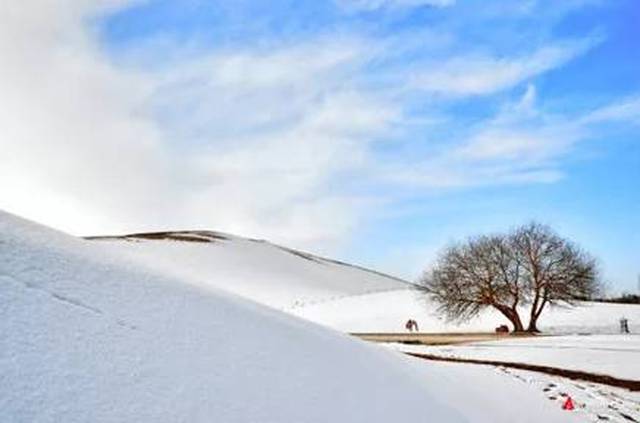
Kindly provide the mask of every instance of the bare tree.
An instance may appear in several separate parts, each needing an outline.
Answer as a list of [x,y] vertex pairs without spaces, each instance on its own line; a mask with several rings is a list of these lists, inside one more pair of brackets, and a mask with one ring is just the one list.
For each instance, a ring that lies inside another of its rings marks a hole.
[[519,332],[524,330],[518,311],[518,306],[523,297],[521,292],[520,265],[510,248],[506,239],[500,236],[484,236],[470,239],[467,243],[453,246],[445,250],[432,270],[424,273],[419,285],[426,291],[432,295],[439,304],[439,308],[450,320],[465,321],[476,315],[485,308],[492,307],[504,315],[513,325],[515,331]]
[[530,304],[528,332],[538,332],[537,322],[546,305],[552,305],[561,302],[570,303],[578,299],[587,299],[597,292],[599,288],[597,267],[594,259],[572,243],[556,234],[550,227],[535,223],[531,223],[516,230],[510,236],[510,244],[522,270],[521,274]]
[[525,330],[518,310],[529,306],[529,323],[526,331],[537,332],[537,321],[547,305],[589,298],[599,289],[596,261],[569,241],[560,237],[548,227],[535,222],[517,229],[506,235],[483,236],[470,239],[465,243],[452,246],[443,251],[435,265],[430,271],[425,272],[419,282],[420,286],[434,298],[439,305],[439,310],[452,320],[465,321],[478,314],[481,310],[491,307],[503,314],[513,325],[514,331],[519,332]]

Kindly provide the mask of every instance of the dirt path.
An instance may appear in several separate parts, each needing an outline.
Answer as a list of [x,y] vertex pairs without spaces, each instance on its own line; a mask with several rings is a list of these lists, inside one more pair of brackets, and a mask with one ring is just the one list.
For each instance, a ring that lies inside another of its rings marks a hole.
[[418,353],[405,353],[408,355],[427,360],[487,365],[539,372],[555,376],[559,376],[574,380],[579,380],[627,389],[636,392],[640,391],[640,381],[622,379],[610,376],[586,372],[539,365],[526,364],[522,363],[471,359],[438,356],[438,355]]
[[407,344],[424,345],[450,345],[484,341],[498,341],[512,339],[516,337],[536,336],[525,334],[521,335],[503,334],[498,334],[491,332],[471,332],[469,333],[352,333],[352,335],[364,340],[375,342],[394,342]]

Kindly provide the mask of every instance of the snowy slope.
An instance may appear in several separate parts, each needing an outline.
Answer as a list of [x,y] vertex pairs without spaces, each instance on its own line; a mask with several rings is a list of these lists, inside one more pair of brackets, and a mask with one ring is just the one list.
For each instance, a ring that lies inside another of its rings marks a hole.
[[92,240],[167,274],[183,277],[202,286],[223,289],[279,309],[292,309],[308,305],[355,295],[393,290],[406,290],[411,287],[409,283],[387,275],[284,247],[261,240],[243,238],[224,233],[205,231],[184,231],[131,235],[120,237],[94,237]]
[[[340,421],[365,422],[414,421],[454,422],[459,421],[568,421],[566,415],[523,387],[517,388],[479,370],[449,372],[446,367],[416,361],[219,291],[199,289],[178,279],[166,277],[110,253],[98,244],[92,245],[0,212],[0,420],[14,422],[317,422]],[[535,417],[519,415],[519,408],[501,405],[500,397],[508,394],[535,412]]]
[[[431,332],[490,331],[501,323],[509,323],[497,312],[487,311],[476,319],[462,325],[451,324],[441,319],[437,312],[437,306],[415,291],[409,283],[386,275],[290,249],[266,242],[206,231],[184,231],[114,237],[105,237],[87,243],[96,243],[158,271],[188,280],[204,288],[210,287],[226,290],[309,320],[348,332],[402,332],[407,318],[416,319],[422,331]],[[547,309],[541,317],[540,329],[553,333],[615,333],[618,329],[618,319],[623,316],[629,317],[632,331],[640,328],[640,306],[596,303],[584,303],[579,307]]]

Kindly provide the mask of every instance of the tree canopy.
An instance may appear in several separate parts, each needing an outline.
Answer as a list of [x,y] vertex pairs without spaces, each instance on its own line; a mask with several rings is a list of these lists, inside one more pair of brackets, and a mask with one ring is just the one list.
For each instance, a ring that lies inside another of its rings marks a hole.
[[598,292],[600,286],[596,261],[587,253],[570,241],[559,236],[550,227],[533,222],[505,234],[479,236],[449,247],[442,251],[434,266],[423,274],[418,284],[435,299],[441,311],[451,320],[463,321],[472,318],[485,308],[494,308],[504,315],[512,324],[516,332],[525,331],[520,314],[523,309],[528,309],[529,320],[526,331],[538,332],[537,322],[544,309],[548,305],[588,298]]

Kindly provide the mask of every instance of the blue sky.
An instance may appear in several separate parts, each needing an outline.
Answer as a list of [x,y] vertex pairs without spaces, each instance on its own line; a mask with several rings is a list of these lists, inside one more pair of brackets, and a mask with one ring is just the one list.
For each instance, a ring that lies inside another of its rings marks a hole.
[[[415,277],[446,243],[475,234],[504,230],[533,219],[549,224],[600,258],[606,279],[615,291],[635,291],[640,264],[640,60],[635,43],[640,39],[640,6],[634,0],[502,1],[424,0],[234,1],[199,0],[118,2],[67,0],[61,8],[15,12],[4,36],[22,41],[27,51],[42,51],[35,59],[22,54],[5,55],[1,63],[16,68],[16,76],[3,81],[15,94],[9,128],[15,136],[4,164],[9,176],[21,181],[20,190],[13,183],[0,206],[74,233],[102,233],[174,227],[206,227],[269,239],[355,261],[407,277]],[[47,119],[33,115],[46,104]],[[47,121],[52,109],[59,115],[54,124]],[[25,189],[39,194],[26,198]],[[61,160],[33,159],[53,156]]]

